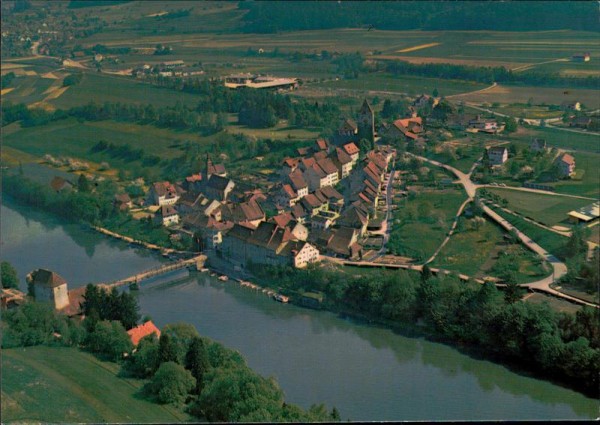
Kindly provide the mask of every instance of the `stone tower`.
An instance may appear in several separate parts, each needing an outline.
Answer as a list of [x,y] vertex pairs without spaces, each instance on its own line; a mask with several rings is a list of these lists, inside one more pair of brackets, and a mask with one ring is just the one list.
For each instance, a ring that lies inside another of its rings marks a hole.
[[38,302],[51,302],[57,310],[63,309],[69,305],[69,299],[67,283],[63,278],[56,273],[45,269],[38,269],[27,275],[27,280],[30,289],[29,291]]
[[375,131],[375,127],[374,112],[372,108],[369,104],[365,98],[358,115],[357,122],[359,129],[359,133],[361,138],[365,138],[371,141],[374,141]]

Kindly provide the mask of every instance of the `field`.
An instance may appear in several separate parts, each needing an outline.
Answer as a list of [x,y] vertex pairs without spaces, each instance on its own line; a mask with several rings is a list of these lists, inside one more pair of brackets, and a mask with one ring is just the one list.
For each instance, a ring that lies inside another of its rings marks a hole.
[[436,87],[441,95],[445,96],[474,91],[479,90],[486,87],[487,85],[473,82],[456,80],[449,80],[412,76],[403,76],[395,77],[390,75],[380,74],[363,74],[356,79],[333,81],[329,81],[310,85],[311,88],[318,88],[330,90],[361,91],[380,92],[384,94],[386,92],[405,93],[413,96],[424,93],[431,94]]
[[536,137],[545,138],[550,146],[561,148],[572,149],[578,151],[584,151],[600,153],[600,149],[599,136],[594,134],[589,134],[572,132],[549,128],[536,128],[534,133]]
[[564,101],[571,101],[575,99],[585,105],[588,109],[592,110],[600,108],[600,90],[584,89],[569,89],[566,95],[564,88],[521,86],[510,86],[498,84],[496,87],[485,91],[457,96],[452,99],[479,104],[487,103],[491,104],[497,102],[502,104],[523,103],[527,103],[529,99],[533,99],[535,104],[539,104],[543,103],[560,105]]
[[507,200],[508,204],[507,208],[551,227],[560,223],[568,219],[567,214],[568,212],[590,204],[593,200],[588,200],[520,191],[496,188],[487,188],[489,192],[494,193]]
[[564,259],[564,249],[565,245],[568,241],[568,238],[543,228],[527,221],[520,217],[507,213],[496,208],[492,208],[496,212],[514,226],[534,241],[548,252],[559,258]]
[[[112,157],[104,153],[93,153],[89,150],[97,143],[102,140],[112,143],[118,146],[128,145],[133,149],[142,149],[145,155],[155,155],[168,160],[183,155],[182,146],[188,140],[206,145],[207,141],[192,133],[177,132],[148,125],[141,125],[111,121],[89,122],[80,123],[74,119],[69,119],[51,123],[43,126],[19,129],[17,123],[6,127],[17,127],[17,129],[3,136],[3,144],[9,147],[40,158],[47,154],[57,157],[61,156],[77,158],[98,163],[106,161],[113,167],[127,170],[131,168],[133,164],[140,166],[139,159],[129,163],[123,159]],[[158,167],[144,167],[154,173],[158,173]]]
[[[414,258],[420,260],[425,260],[433,254],[445,238],[459,207],[467,199],[463,190],[451,189],[441,191],[422,191],[413,199],[400,202],[398,209],[393,214],[393,227],[387,247],[391,253]],[[418,239],[415,235],[419,235]]]
[[12,422],[75,423],[92,422],[135,423],[178,422],[187,420],[186,415],[171,408],[158,405],[145,400],[138,395],[141,385],[141,381],[118,377],[118,368],[117,364],[100,361],[90,354],[71,348],[29,347],[20,349],[2,349],[2,423]]
[[482,277],[494,275],[492,269],[498,258],[499,254],[509,251],[514,253],[514,257],[518,263],[516,268],[517,272],[517,278],[519,282],[527,282],[549,274],[542,267],[534,254],[524,250],[515,245],[507,246],[503,238],[503,233],[499,227],[487,221],[477,230],[467,229],[454,233],[450,240],[430,265],[462,273],[471,276]]
[[515,117],[520,117],[534,119],[540,119],[557,118],[562,116],[563,111],[552,111],[546,106],[521,104],[515,103],[517,104],[501,105],[497,107],[491,107],[491,109],[498,113]]
[[152,104],[156,107],[167,106],[174,106],[177,102],[193,107],[198,103],[198,96],[173,90],[153,86],[149,84],[136,81],[131,77],[121,77],[104,74],[98,74],[85,72],[80,83],[70,87],[63,95],[51,101],[54,106],[64,109],[86,104],[93,100],[97,105],[106,102],[115,102],[141,104]]
[[556,189],[557,192],[562,193],[588,197],[594,198],[598,198],[600,189],[599,185],[600,179],[600,167],[597,166],[600,164],[600,154],[584,152],[571,152],[576,161],[576,167],[577,177],[566,180],[562,180],[552,184]]

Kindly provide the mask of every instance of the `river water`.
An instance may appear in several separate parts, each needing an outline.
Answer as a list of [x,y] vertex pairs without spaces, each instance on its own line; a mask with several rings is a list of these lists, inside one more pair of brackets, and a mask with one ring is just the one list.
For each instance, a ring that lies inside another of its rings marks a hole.
[[[265,376],[274,376],[286,394],[286,401],[308,407],[314,403],[325,403],[329,408],[336,406],[344,419],[372,421],[390,420],[585,419],[598,417],[598,401],[553,384],[514,373],[499,365],[467,356],[449,347],[415,338],[406,338],[388,330],[342,319],[333,314],[276,303],[264,295],[231,282],[223,283],[202,273],[169,283],[157,282],[143,285],[138,294],[142,314],[151,316],[158,326],[181,321],[194,324],[200,333],[241,352],[253,369]],[[18,271],[23,290],[25,274],[37,267],[46,267],[62,275],[73,288],[90,282],[111,281],[152,267],[164,260],[157,256],[72,225],[67,225],[45,215],[11,203],[4,203],[1,209],[1,258],[12,263]]]

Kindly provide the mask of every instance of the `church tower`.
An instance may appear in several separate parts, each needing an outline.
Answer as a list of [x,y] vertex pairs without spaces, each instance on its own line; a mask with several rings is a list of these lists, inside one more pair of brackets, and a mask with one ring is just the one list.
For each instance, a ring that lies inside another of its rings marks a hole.
[[374,141],[375,131],[375,127],[374,112],[372,108],[369,104],[365,98],[362,106],[358,114],[358,124],[360,137],[364,137],[372,142]]

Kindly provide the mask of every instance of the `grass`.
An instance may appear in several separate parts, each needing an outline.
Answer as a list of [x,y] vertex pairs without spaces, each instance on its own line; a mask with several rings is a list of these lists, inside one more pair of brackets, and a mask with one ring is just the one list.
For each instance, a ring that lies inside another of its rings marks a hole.
[[30,347],[21,349],[2,349],[2,422],[18,421],[23,422],[78,423],[89,422],[137,423],[178,422],[186,420],[187,416],[171,408],[158,405],[145,400],[138,395],[142,381],[122,378],[118,376],[118,367],[115,363],[102,362],[90,354],[71,348]]
[[540,293],[533,293],[525,297],[525,301],[530,303],[537,304],[547,303],[549,307],[558,312],[564,312],[574,314],[581,309],[580,305],[571,303],[567,301],[553,297],[554,296],[547,295]]
[[310,86],[325,89],[333,89],[387,92],[400,92],[415,95],[423,93],[432,93],[437,88],[440,94],[445,96],[478,90],[488,85],[473,82],[457,80],[447,80],[432,78],[413,76],[403,76],[395,77],[388,74],[363,74],[356,79],[322,82]]
[[548,274],[536,255],[524,249],[518,245],[506,245],[503,237],[504,233],[498,226],[486,220],[477,231],[472,229],[455,232],[450,240],[440,252],[431,265],[437,267],[448,270],[460,272],[469,276],[481,277],[494,275],[493,270],[494,266],[498,260],[498,255],[504,253],[510,253],[512,261],[516,263],[517,278],[520,283],[531,281],[538,277],[542,277]]
[[571,152],[575,159],[576,163],[576,171],[581,178],[573,178],[566,180],[561,180],[552,184],[558,193],[563,193],[594,198],[598,198],[600,191],[600,167],[597,166],[600,162],[600,154],[585,152]]
[[568,219],[567,213],[592,203],[594,201],[581,199],[527,192],[497,188],[487,188],[489,192],[494,193],[507,200],[508,204],[507,208],[551,227]]
[[548,230],[529,222],[522,218],[505,212],[492,206],[492,209],[514,226],[542,247],[543,249],[559,258],[564,259],[564,247],[568,240],[568,238]]
[[10,101],[14,103],[18,103],[31,104],[42,100],[48,95],[43,93],[56,81],[51,79],[42,78],[38,76],[27,76],[23,77],[16,77],[11,85],[15,89],[2,96],[2,101]]
[[401,201],[399,208],[393,213],[394,223],[388,244],[388,248],[392,253],[422,260],[429,258],[441,244],[450,228],[458,209],[467,197],[462,190],[449,189],[441,191],[424,191],[420,193],[412,200]]
[[93,100],[97,105],[105,102],[143,104],[152,104],[156,107],[173,106],[178,102],[188,106],[196,106],[200,98],[196,95],[158,87],[138,81],[130,77],[125,77],[85,72],[80,83],[70,87],[63,95],[49,102],[55,106],[63,109],[86,104]]
[[[171,159],[183,155],[179,146],[188,140],[194,142],[209,143],[204,139],[194,133],[177,132],[167,129],[162,129],[149,125],[141,125],[111,121],[85,122],[81,123],[74,119],[66,119],[48,124],[43,126],[19,129],[3,136],[3,144],[7,146],[37,157],[43,157],[46,153],[55,156],[69,156],[97,162],[107,161],[113,167],[126,169],[132,165],[124,160],[115,159],[103,153],[91,153],[90,149],[98,142],[102,140],[118,145],[128,144],[134,149],[142,148],[146,155],[156,155],[164,159]],[[6,127],[17,126],[15,124]]]
[[590,152],[596,153],[600,153],[600,149],[599,136],[593,134],[577,133],[549,128],[536,128],[531,130],[528,132],[527,142],[531,142],[531,138],[536,137],[546,139],[548,145],[559,148]]
[[499,113],[515,117],[521,117],[535,119],[544,119],[561,117],[564,111],[552,111],[546,106],[533,105],[529,106],[526,104],[511,104],[509,105],[501,105],[495,108],[491,106],[491,109]]
[[461,100],[481,104],[486,103],[491,104],[495,102],[502,104],[525,103],[532,99],[535,104],[559,104],[563,101],[576,99],[585,105],[591,110],[596,109],[600,107],[600,90],[586,89],[568,89],[568,94],[565,96],[565,89],[560,87],[511,86],[500,84],[491,89],[481,92],[469,94],[454,98],[454,100]]

